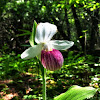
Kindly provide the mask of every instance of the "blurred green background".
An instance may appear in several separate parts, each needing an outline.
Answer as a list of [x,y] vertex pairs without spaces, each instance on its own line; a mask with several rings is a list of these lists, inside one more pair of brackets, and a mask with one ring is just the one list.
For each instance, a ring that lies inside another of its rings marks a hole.
[[[36,58],[29,60],[23,60],[20,58],[20,54],[27,48],[31,45],[29,45],[29,40],[30,34],[32,31],[32,26],[35,19],[37,23],[44,22],[48,22],[56,25],[58,29],[58,33],[53,37],[53,39],[60,40],[69,40],[74,41],[74,46],[68,50],[64,51],[61,51],[64,57],[64,63],[61,69],[56,71],[47,71],[47,94],[48,100],[53,100],[50,98],[52,98],[66,91],[69,87],[73,85],[86,86],[92,86],[99,89],[100,85],[100,1],[98,0],[59,0],[6,0],[2,1],[0,1],[0,100],[3,100],[6,95],[12,93],[16,93],[17,95],[12,94],[14,95],[13,96],[11,100],[42,100],[42,79],[41,72],[39,68],[39,62],[37,58]],[[100,95],[98,92],[94,97],[89,100],[100,100]]]

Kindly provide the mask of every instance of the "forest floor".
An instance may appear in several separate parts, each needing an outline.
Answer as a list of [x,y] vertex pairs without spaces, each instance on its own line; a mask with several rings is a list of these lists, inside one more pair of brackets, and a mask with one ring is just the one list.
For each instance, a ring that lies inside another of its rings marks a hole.
[[[39,87],[42,85],[38,83],[40,83],[36,78],[35,80],[34,76],[25,74],[23,74],[17,79],[13,79],[9,80],[11,79],[1,80],[0,83],[0,100],[24,100],[23,97],[25,95],[26,95],[30,94],[31,90],[32,90],[30,86],[29,85],[29,84],[33,84],[33,81],[35,85],[34,88],[35,91],[37,89],[37,91],[39,90],[37,88],[41,88]],[[37,99],[30,99],[33,100],[39,100]]]

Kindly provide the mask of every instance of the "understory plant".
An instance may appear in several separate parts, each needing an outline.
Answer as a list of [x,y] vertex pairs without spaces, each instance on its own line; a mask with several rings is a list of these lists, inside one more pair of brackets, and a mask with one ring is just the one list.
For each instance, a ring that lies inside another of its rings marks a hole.
[[[40,66],[42,72],[43,86],[43,100],[46,100],[46,70],[48,70],[53,71],[58,70],[62,67],[64,59],[63,56],[59,50],[64,50],[68,49],[74,45],[74,42],[65,40],[51,40],[51,39],[57,32],[57,26],[49,23],[48,22],[44,23],[39,23],[38,26],[35,20],[33,26],[33,27],[29,42],[30,42],[31,47],[30,47],[24,51],[21,55],[21,58],[26,60],[28,59],[35,58],[33,57],[37,56],[41,63]],[[81,87],[76,85],[71,87],[70,87],[68,91],[54,98],[54,100],[82,100],[86,98],[92,97],[96,92],[97,90],[95,88],[91,87]],[[37,45],[34,44],[36,43]],[[42,65],[44,66],[41,66]]]

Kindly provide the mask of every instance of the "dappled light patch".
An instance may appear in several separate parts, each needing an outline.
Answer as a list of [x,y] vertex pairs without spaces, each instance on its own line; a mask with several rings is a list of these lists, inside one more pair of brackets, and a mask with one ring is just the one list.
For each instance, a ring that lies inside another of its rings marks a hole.
[[0,80],[0,84],[7,84],[13,82],[13,80]]
[[[0,91],[1,89],[0,94],[0,99],[9,100],[11,100],[13,98],[17,98],[19,100],[25,100],[23,99],[24,95],[27,95],[28,98],[28,96],[31,97],[29,95],[32,95],[34,93],[38,95],[38,90],[39,90],[41,94],[41,81],[40,83],[38,79],[36,79],[36,75],[33,74],[33,75],[29,73],[19,73],[21,74],[17,77],[13,79],[15,80],[6,80],[0,81]],[[39,100],[34,98],[35,97],[33,96],[34,99],[31,100]]]
[[10,100],[16,96],[18,96],[18,94],[16,93],[13,94],[11,93],[9,94],[8,94],[4,96],[3,97],[2,99],[6,100]]
[[57,82],[53,80],[47,80],[47,87],[50,89],[54,88],[52,87],[57,87],[57,83],[56,85]]

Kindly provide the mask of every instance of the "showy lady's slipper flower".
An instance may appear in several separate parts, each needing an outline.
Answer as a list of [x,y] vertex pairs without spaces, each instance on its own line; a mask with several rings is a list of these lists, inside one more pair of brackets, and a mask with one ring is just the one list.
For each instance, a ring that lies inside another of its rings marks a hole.
[[58,50],[65,50],[71,47],[72,45],[73,47],[74,42],[65,40],[51,40],[51,39],[57,31],[57,29],[56,25],[51,24],[46,22],[47,23],[42,23],[38,24],[36,30],[35,41],[37,44],[38,45],[33,45],[35,46],[29,48],[22,53],[21,56],[22,59],[28,59],[32,58],[36,56],[38,56],[41,62],[44,67],[45,68],[52,71],[59,69],[60,69],[63,64],[63,57],[60,51]]

